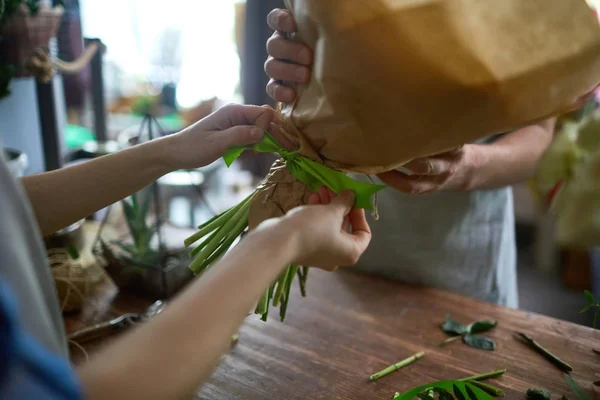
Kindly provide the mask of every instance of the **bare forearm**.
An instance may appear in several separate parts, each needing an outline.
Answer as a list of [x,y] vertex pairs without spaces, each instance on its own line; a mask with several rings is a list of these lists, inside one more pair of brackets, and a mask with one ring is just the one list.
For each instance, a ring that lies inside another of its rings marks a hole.
[[471,189],[493,189],[511,185],[528,180],[534,175],[539,159],[550,144],[554,134],[555,120],[551,119],[538,124],[529,126],[506,135],[492,144],[482,145],[476,145],[475,158],[475,169]]
[[46,173],[24,177],[22,180],[33,208],[43,235],[48,235],[92,214],[97,211],[136,192],[170,171],[167,154],[170,146],[169,138],[160,139],[78,165]]
[[285,265],[289,264],[297,251],[296,241],[288,230],[273,226],[267,230],[251,234],[224,259],[192,285],[159,316],[94,358],[79,371],[85,389],[90,399],[190,399],[192,394],[210,374],[230,344],[230,340],[260,296]]

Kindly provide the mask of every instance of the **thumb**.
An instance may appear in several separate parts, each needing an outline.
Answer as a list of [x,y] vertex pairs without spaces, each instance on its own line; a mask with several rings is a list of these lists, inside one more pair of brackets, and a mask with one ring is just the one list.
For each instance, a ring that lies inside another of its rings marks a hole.
[[254,126],[238,125],[240,126],[235,126],[217,133],[219,139],[223,141],[224,145],[228,148],[236,146],[242,146],[254,144],[261,140],[263,138],[264,132],[261,128]]
[[342,217],[347,215],[351,210],[354,205],[356,196],[354,192],[350,190],[343,191],[331,201],[330,205],[336,209]]

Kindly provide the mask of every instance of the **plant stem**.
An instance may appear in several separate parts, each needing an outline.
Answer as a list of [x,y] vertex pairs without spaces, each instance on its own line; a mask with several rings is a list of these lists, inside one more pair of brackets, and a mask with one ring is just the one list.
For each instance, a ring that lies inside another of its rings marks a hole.
[[280,318],[281,322],[284,322],[286,314],[288,303],[289,302],[291,285],[296,274],[298,269],[298,265],[291,265],[288,269],[288,271],[284,291],[284,298],[280,308]]
[[407,358],[380,371],[370,376],[370,381],[374,381],[383,377],[395,371],[407,366],[420,359],[426,354],[423,352],[419,352],[412,356]]
[[263,315],[268,312],[269,294],[269,290],[267,290],[261,297],[257,305],[255,313],[258,314]]
[[199,253],[190,266],[191,270],[197,273],[203,263],[216,249],[225,237],[231,233],[233,229],[241,225],[247,225],[248,221],[248,215],[249,211],[248,198],[243,202],[243,206],[236,210],[235,214],[219,229],[218,233],[204,249]]
[[465,381],[479,388],[489,394],[496,397],[502,397],[504,396],[504,392],[500,389],[490,385],[475,380],[471,380],[469,381]]
[[572,367],[567,363],[563,361],[559,358],[546,349],[526,334],[517,332],[518,337],[532,348],[542,355],[548,360],[554,364],[560,369],[565,372],[569,372],[572,371]]
[[500,370],[499,370],[487,373],[481,374],[476,375],[460,379],[457,381],[478,381],[493,378],[498,377],[502,375],[506,372],[506,369],[502,369]]
[[279,278],[277,283],[277,287],[273,298],[273,305],[274,307],[278,307],[280,303],[283,291],[287,280],[289,269],[289,265],[281,274]]
[[213,218],[203,225],[199,226],[199,231],[194,234],[186,239],[185,238],[184,245],[187,247],[199,240],[206,235],[216,229],[229,219],[233,214],[231,211],[236,210],[239,205],[226,211]]
[[454,341],[463,337],[462,335],[459,335],[448,338],[439,344],[439,347],[442,347]]

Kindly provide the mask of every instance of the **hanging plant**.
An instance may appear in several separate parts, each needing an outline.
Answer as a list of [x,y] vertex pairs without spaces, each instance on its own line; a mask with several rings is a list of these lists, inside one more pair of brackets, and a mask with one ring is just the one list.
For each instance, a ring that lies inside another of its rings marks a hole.
[[[10,94],[10,82],[13,77],[20,77],[37,76],[43,70],[31,71],[31,57],[42,51],[47,52],[50,40],[57,32],[63,12],[62,6],[56,6],[52,8],[42,8],[40,0],[0,0],[0,100]],[[52,64],[48,64],[48,68],[43,69],[45,79],[52,76]]]

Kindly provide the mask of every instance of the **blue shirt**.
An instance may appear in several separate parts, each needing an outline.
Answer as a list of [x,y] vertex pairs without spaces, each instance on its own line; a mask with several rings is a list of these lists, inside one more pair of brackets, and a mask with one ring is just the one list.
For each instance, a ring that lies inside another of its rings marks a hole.
[[20,325],[18,311],[17,300],[7,282],[0,275],[0,398],[4,400],[75,400],[82,399],[82,392],[73,370],[67,360],[49,351],[44,347]]

